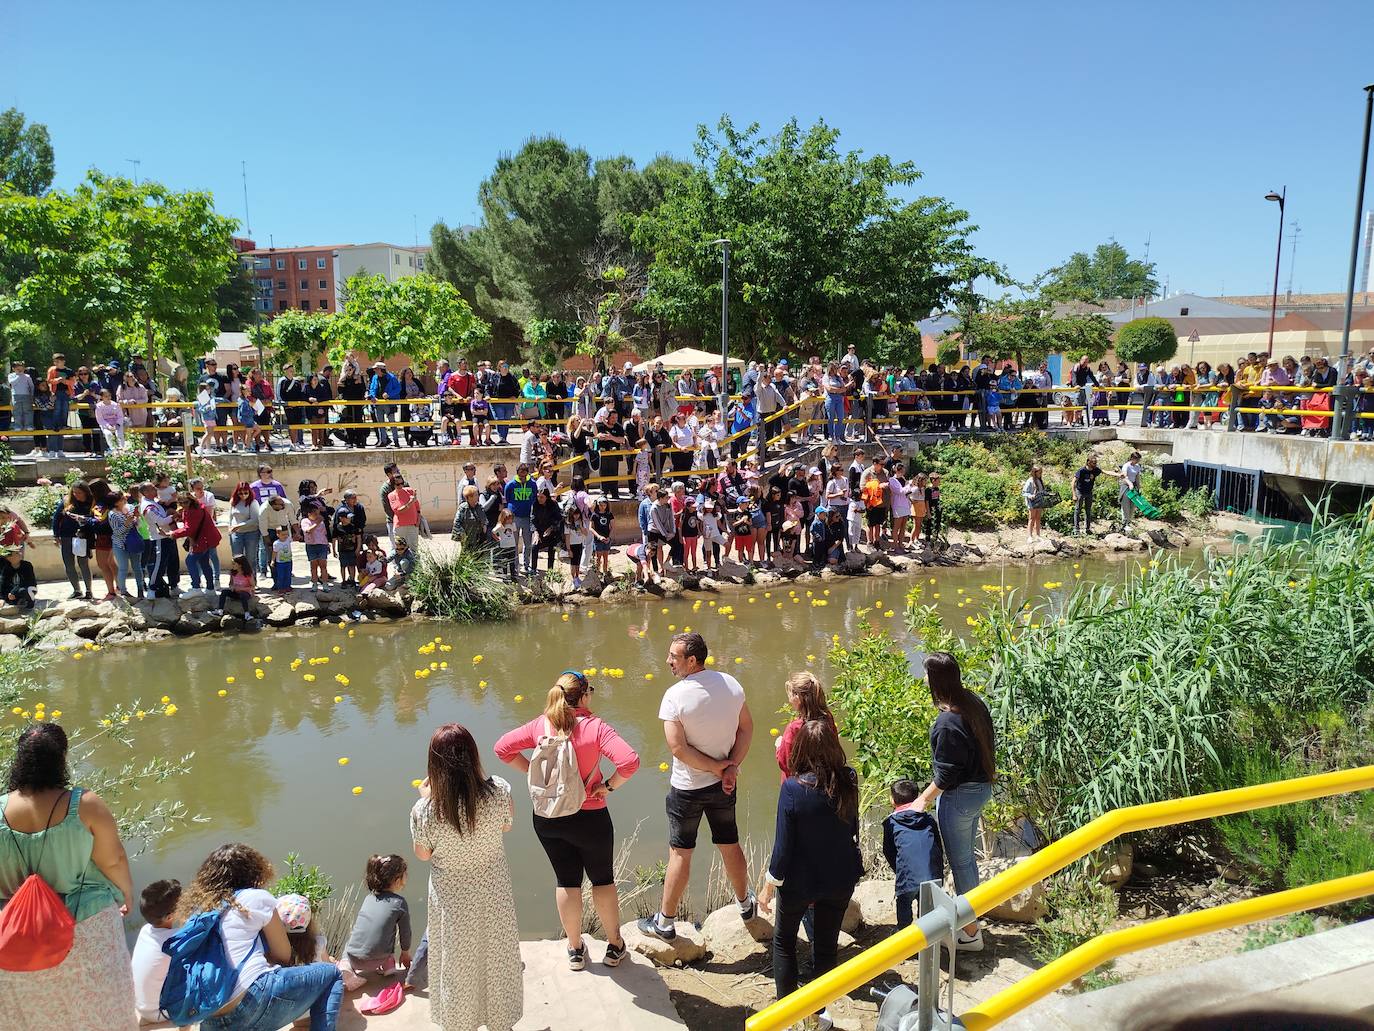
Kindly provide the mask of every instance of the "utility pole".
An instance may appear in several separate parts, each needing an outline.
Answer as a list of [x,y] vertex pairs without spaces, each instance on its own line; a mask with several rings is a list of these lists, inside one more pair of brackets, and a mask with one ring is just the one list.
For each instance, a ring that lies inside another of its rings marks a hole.
[[712,246],[720,246],[722,257],[721,343],[721,380],[719,406],[722,423],[725,420],[729,398],[729,379],[728,375],[729,347],[729,312],[728,308],[730,247],[729,239],[722,238],[710,242]]
[[1296,221],[1291,227],[1290,258],[1290,274],[1286,290],[1286,301],[1290,303],[1292,299],[1295,269],[1296,251],[1301,228]]
[[1342,335],[1342,351],[1338,364],[1332,439],[1345,440],[1349,438],[1351,409],[1354,404],[1354,391],[1344,383],[1349,363],[1350,338],[1360,239],[1361,219],[1364,201],[1372,119],[1374,115],[1374,83],[1364,87],[1366,94],[1366,105],[1363,128],[1363,139],[1361,148],[1351,254],[1350,258]]
[[245,211],[245,230],[247,235],[251,237],[252,233],[251,226],[251,217],[249,212],[248,187],[246,173],[246,161],[241,161],[241,165]]
[[126,159],[126,162],[132,164],[134,168],[134,182],[137,187],[139,184],[139,168],[141,164],[140,159]]

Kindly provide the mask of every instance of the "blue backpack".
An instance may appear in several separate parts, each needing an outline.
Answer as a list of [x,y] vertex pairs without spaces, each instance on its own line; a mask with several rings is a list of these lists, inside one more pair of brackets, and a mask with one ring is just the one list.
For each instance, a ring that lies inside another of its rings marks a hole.
[[261,943],[261,935],[255,938],[253,945],[237,967],[230,966],[220,925],[228,903],[219,909],[195,914],[163,943],[162,949],[170,958],[170,965],[159,997],[159,1006],[169,1021],[179,1026],[193,1024],[208,1018],[230,1001],[241,970]]

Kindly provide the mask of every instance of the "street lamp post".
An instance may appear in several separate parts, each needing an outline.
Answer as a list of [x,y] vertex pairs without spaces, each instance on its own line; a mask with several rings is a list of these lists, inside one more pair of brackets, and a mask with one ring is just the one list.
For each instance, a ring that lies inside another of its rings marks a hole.
[[721,368],[719,406],[720,415],[723,423],[725,419],[728,406],[729,390],[728,368],[729,324],[728,302],[729,284],[730,243],[728,239],[721,238],[710,242],[712,245],[721,247],[722,257],[721,343]]
[[1264,196],[1267,201],[1277,202],[1279,206],[1280,216],[1273,288],[1271,303],[1271,314],[1268,335],[1268,356],[1271,360],[1274,353],[1273,340],[1276,316],[1277,292],[1281,261],[1282,239],[1286,197],[1286,184],[1280,192],[1271,191]]
[[1342,349],[1337,368],[1332,439],[1344,440],[1349,438],[1353,392],[1345,383],[1350,354],[1350,336],[1360,240],[1361,218],[1364,199],[1370,142],[1371,120],[1374,115],[1374,84],[1365,86],[1366,104],[1358,179],[1353,238],[1349,267],[1342,336]]

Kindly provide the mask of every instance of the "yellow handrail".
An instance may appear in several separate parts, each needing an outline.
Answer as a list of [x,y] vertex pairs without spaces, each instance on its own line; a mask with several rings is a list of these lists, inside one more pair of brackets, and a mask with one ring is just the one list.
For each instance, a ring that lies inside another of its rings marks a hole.
[[[1374,765],[1116,809],[1054,842],[961,897],[978,917],[1123,834],[1274,806],[1374,788]],[[777,1031],[818,1010],[920,951],[927,944],[926,937],[914,924],[837,967],[746,1020],[746,1031]]]
[[968,1031],[985,1031],[1070,982],[1121,955],[1219,930],[1342,902],[1374,894],[1374,870],[1185,914],[1099,935],[1034,972],[959,1017]]

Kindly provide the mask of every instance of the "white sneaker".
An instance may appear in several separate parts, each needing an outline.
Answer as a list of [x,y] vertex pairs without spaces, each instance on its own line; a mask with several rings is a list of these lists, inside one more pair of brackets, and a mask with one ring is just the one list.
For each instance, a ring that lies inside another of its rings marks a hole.
[[982,952],[985,944],[980,928],[974,935],[968,937],[963,930],[958,931],[956,937],[957,950],[968,952]]

